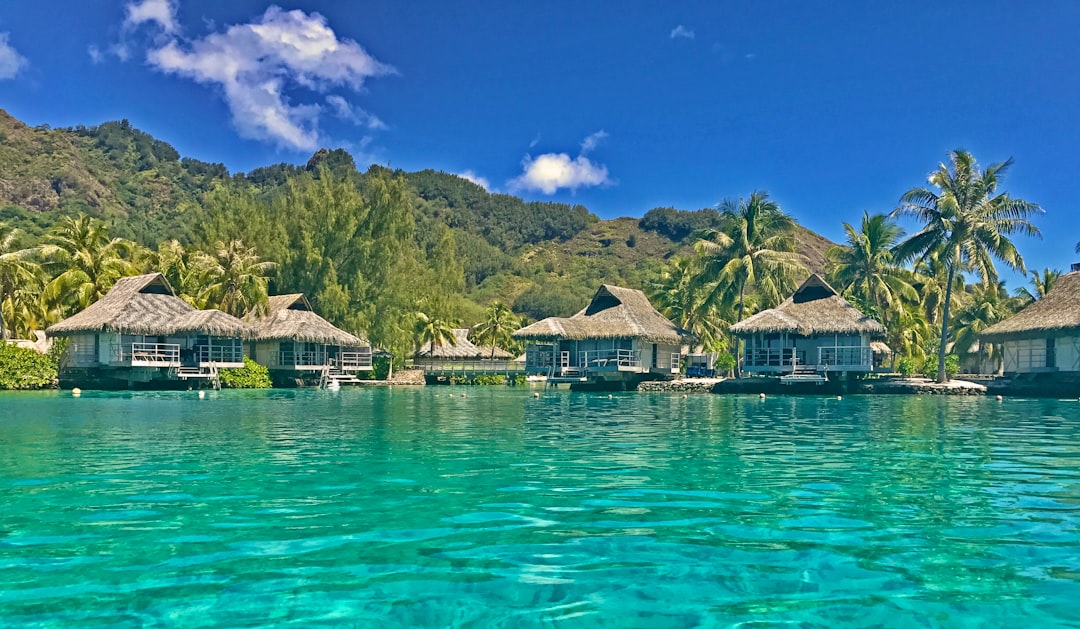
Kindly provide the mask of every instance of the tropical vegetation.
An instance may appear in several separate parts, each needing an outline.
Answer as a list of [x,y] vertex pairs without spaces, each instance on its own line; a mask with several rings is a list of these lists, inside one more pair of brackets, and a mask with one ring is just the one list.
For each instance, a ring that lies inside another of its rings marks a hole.
[[[1032,221],[1040,206],[998,191],[1011,160],[982,169],[971,154],[958,149],[930,175],[929,184],[906,191],[891,214],[865,212],[858,224],[843,223],[844,243],[833,244],[802,227],[762,190],[693,212],[665,206],[649,210],[639,219],[600,220],[581,205],[535,202],[490,192],[457,176],[430,170],[410,173],[374,165],[362,173],[345,150],[320,150],[304,165],[279,164],[241,173],[189,158],[124,121],[68,129],[30,128],[0,111],[0,165],[5,166],[5,186],[0,186],[0,337],[27,337],[93,303],[121,276],[159,269],[180,297],[199,308],[217,308],[238,315],[263,307],[269,294],[300,292],[333,324],[366,337],[401,361],[425,344],[453,345],[455,327],[468,327],[477,344],[518,351],[508,332],[530,319],[574,314],[602,282],[644,288],[663,314],[700,337],[708,350],[740,355],[726,331],[731,324],[782,301],[809,272],[819,272],[852,303],[883,322],[896,366],[922,372],[924,363],[934,363],[937,379],[946,378],[945,354],[971,351],[978,331],[1047,293],[1061,272],[1051,269],[1031,273],[1031,283],[1008,296],[999,285],[995,262],[1027,272],[1013,237],[1039,235]],[[913,232],[906,235],[900,221],[915,219]],[[979,346],[990,360],[996,348]]]

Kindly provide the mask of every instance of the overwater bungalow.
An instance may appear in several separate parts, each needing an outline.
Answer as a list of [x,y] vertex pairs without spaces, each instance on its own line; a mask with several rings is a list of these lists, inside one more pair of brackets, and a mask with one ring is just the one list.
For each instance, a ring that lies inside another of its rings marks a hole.
[[1013,316],[987,328],[978,336],[982,342],[1000,344],[1002,348],[1003,370],[1006,375],[1036,374],[1058,374],[1075,380],[1080,374],[1080,271],[1075,264],[1073,272],[1060,276],[1050,291],[1041,299],[1034,302]]
[[142,388],[190,386],[216,382],[218,369],[243,367],[243,340],[254,335],[254,329],[240,320],[217,310],[199,310],[178,298],[164,277],[159,273],[121,278],[102,298],[79,313],[46,329],[48,337],[69,337],[70,343],[59,376],[61,387],[100,388]]
[[357,374],[369,372],[373,369],[371,343],[334,326],[313,311],[311,304],[302,294],[270,296],[265,313],[249,312],[244,318],[256,328],[249,352],[257,362],[267,367],[276,386],[307,386],[325,383],[330,379],[346,382],[354,380]]
[[514,338],[531,341],[526,350],[526,371],[531,374],[548,376],[548,382],[625,387],[644,379],[670,379],[679,373],[683,346],[696,344],[697,339],[692,333],[677,326],[656,310],[642,291],[603,284],[586,308],[569,318],[552,317],[537,322],[513,332]]
[[414,359],[414,367],[424,370],[426,379],[430,382],[441,382],[454,375],[467,376],[484,374],[513,376],[522,371],[519,363],[514,362],[512,354],[500,348],[489,346],[477,346],[468,337],[470,330],[466,328],[455,328],[453,332],[455,340],[453,345],[446,343],[433,346],[430,342],[423,343]]
[[832,373],[841,375],[871,372],[874,368],[873,340],[884,336],[885,330],[881,323],[865,315],[845,300],[820,275],[812,274],[788,299],[775,308],[762,311],[732,326],[730,332],[744,341],[740,367],[744,374],[780,376],[782,384],[798,382],[824,383]]

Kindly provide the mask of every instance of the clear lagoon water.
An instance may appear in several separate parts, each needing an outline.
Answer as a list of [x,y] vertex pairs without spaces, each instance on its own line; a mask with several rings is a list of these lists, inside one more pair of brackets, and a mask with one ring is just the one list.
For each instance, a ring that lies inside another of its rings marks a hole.
[[420,390],[371,390],[187,393],[0,394],[0,626],[31,627],[807,627],[1080,627],[1080,405],[1078,401],[885,396],[789,397],[544,393],[536,400],[528,389],[430,387]]

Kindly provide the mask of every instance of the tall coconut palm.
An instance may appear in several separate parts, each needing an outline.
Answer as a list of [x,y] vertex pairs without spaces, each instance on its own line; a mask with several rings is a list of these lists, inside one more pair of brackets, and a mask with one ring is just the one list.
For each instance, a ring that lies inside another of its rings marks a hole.
[[880,314],[899,306],[899,299],[917,300],[919,295],[911,283],[912,274],[895,261],[892,250],[904,234],[903,230],[887,216],[880,214],[872,216],[865,212],[858,230],[848,223],[844,223],[847,245],[830,248],[826,253],[827,271],[830,281],[844,293],[855,296],[862,302],[875,306]]
[[23,235],[20,229],[7,227],[5,223],[0,223],[0,342],[12,333],[19,334],[23,318],[16,315],[19,311],[18,303],[25,294],[39,292],[41,285],[41,270],[34,258],[38,252],[37,248],[20,248],[19,243]]
[[202,298],[207,307],[217,308],[233,316],[240,317],[249,312],[264,313],[267,307],[270,276],[276,266],[274,262],[262,261],[254,247],[246,247],[240,239],[226,242],[216,242],[214,248],[214,256],[207,261],[208,282],[203,291]]
[[209,296],[206,287],[212,283],[218,264],[212,257],[200,251],[185,248],[176,239],[160,242],[155,255],[153,267],[163,274],[179,298],[200,309],[206,307],[206,300]]
[[433,349],[444,345],[456,346],[457,341],[453,331],[453,327],[451,323],[441,318],[430,316],[422,312],[416,312],[415,317],[414,335],[415,343],[415,353],[419,354],[420,348],[427,343]]
[[64,317],[82,309],[101,298],[120,277],[137,274],[140,269],[131,259],[137,248],[134,242],[121,238],[110,238],[106,224],[98,220],[81,214],[65,219],[46,235],[46,243],[39,249],[44,265],[54,278],[45,287],[43,297],[49,309],[57,309]]
[[487,345],[492,348],[491,356],[493,360],[496,347],[504,349],[515,346],[511,333],[520,327],[520,320],[503,301],[493,301],[485,311],[484,319],[473,327],[472,333],[475,339],[482,345]]
[[1047,268],[1041,274],[1037,271],[1031,271],[1031,288],[1025,287],[1019,287],[1015,293],[1016,297],[1020,298],[1028,302],[1038,301],[1044,297],[1053,287],[1057,280],[1063,273],[1059,270]]
[[[795,221],[762,191],[754,191],[749,198],[727,199],[721,205],[721,229],[704,229],[696,233],[695,247],[701,257],[701,271],[697,279],[698,284],[713,286],[703,303],[718,304],[737,295],[737,321],[744,319],[747,289],[753,289],[764,307],[770,307],[795,290],[795,277],[806,272],[804,257],[795,252]],[[739,355],[737,340],[733,352]]]
[[938,382],[946,382],[945,358],[949,327],[949,308],[954,279],[957,273],[969,270],[979,275],[984,283],[996,282],[995,258],[1012,268],[1026,272],[1022,257],[1008,236],[1015,234],[1040,236],[1038,229],[1028,218],[1042,211],[1038,205],[997,192],[999,181],[1011,164],[1011,159],[980,170],[973,156],[964,150],[950,152],[950,165],[942,164],[930,175],[929,182],[933,188],[919,187],[909,190],[902,195],[899,206],[892,214],[913,216],[924,224],[922,228],[898,246],[896,255],[899,260],[912,260],[938,251],[947,269],[946,292],[943,310],[938,355]]

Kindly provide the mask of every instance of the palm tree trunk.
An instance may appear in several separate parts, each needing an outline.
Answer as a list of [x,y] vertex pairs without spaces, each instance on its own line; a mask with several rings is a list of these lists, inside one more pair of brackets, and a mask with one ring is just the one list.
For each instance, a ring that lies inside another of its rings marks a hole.
[[955,271],[955,265],[950,263],[944,304],[943,309],[941,335],[938,354],[938,366],[937,383],[944,383],[948,380],[945,368],[947,336],[951,296]]
[[[735,372],[736,378],[741,378],[741,367],[743,359],[742,353],[740,350],[741,341],[738,337],[733,335],[736,361]],[[742,322],[744,311],[745,282],[740,282],[740,289],[738,315],[738,321]]]

